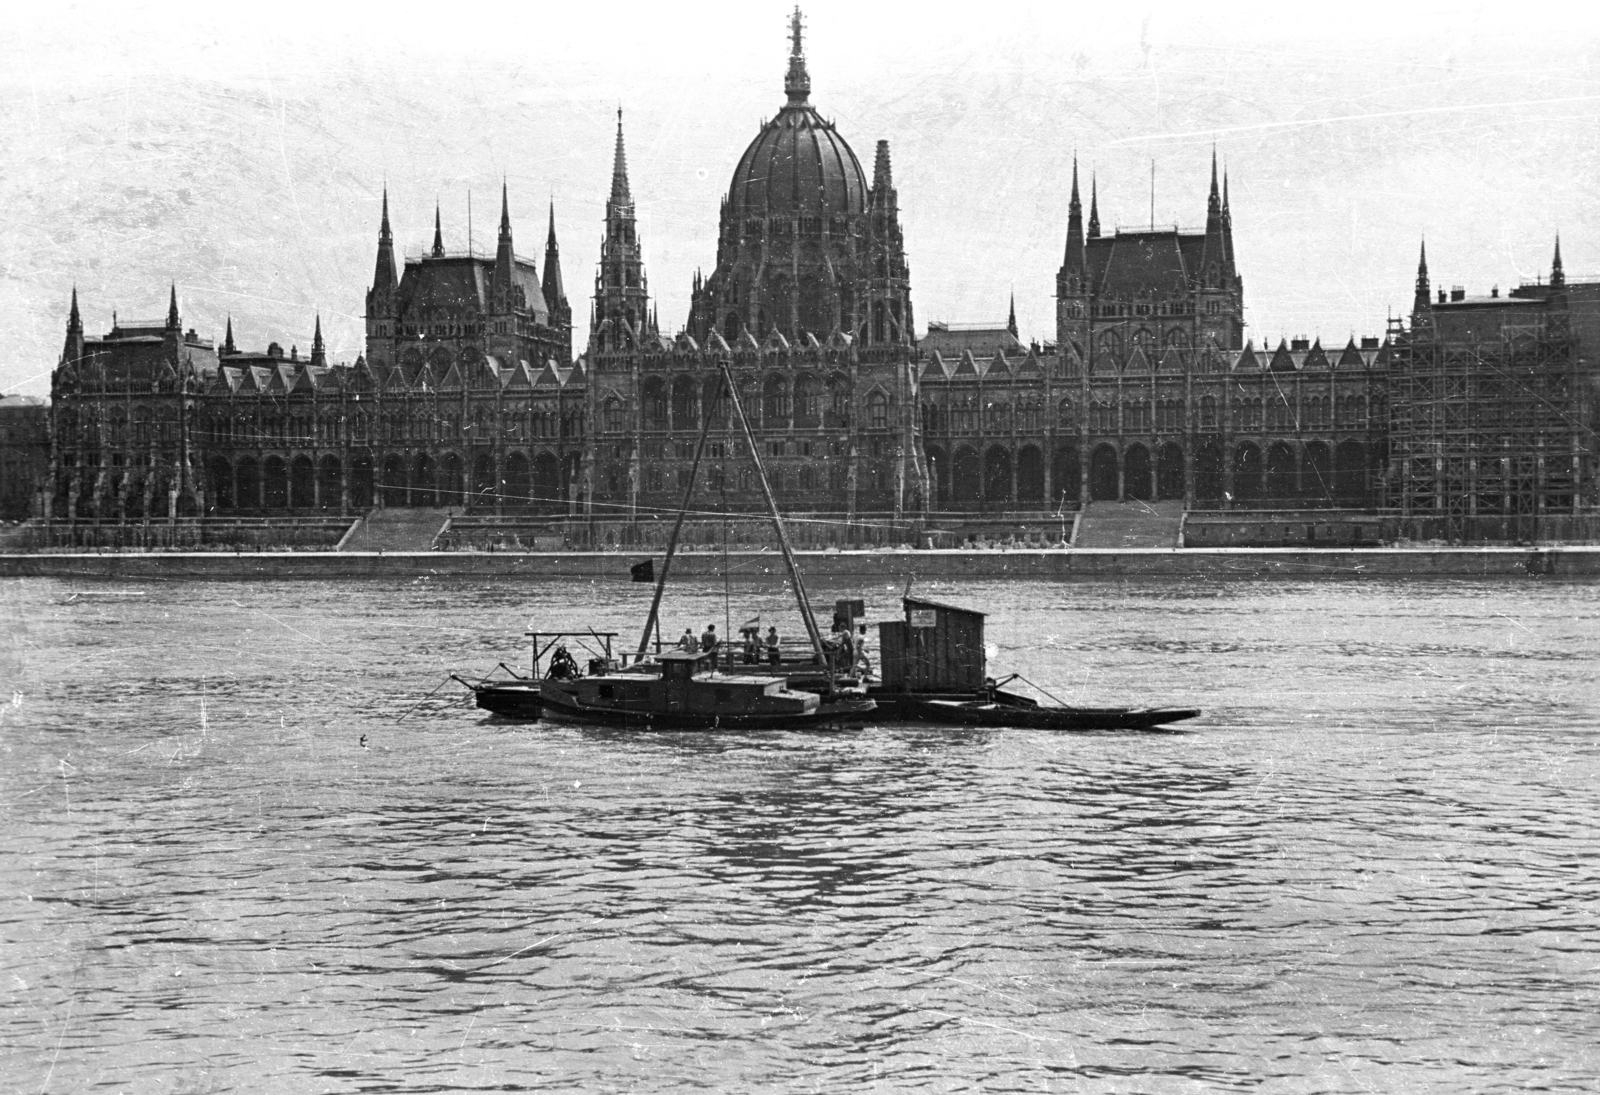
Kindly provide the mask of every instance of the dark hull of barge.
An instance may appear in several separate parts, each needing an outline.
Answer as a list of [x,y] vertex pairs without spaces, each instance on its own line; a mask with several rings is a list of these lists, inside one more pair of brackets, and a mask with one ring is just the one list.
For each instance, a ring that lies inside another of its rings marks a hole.
[[875,712],[876,705],[872,700],[854,699],[821,704],[809,713],[760,714],[718,714],[692,711],[676,712],[658,709],[634,709],[574,703],[564,694],[553,692],[542,699],[542,716],[547,721],[572,721],[623,729],[655,731],[769,731],[803,729],[833,729],[858,725]]
[[952,726],[1051,730],[1059,732],[1165,730],[1171,724],[1196,717],[1201,713],[1196,709],[1102,708],[1039,705],[1028,698],[1002,692],[930,693],[868,691],[878,705],[878,717],[884,721],[901,721]]

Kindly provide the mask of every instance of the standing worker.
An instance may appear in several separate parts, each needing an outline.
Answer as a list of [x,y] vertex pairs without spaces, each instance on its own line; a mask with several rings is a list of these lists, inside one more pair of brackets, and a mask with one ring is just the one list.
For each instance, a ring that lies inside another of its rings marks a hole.
[[719,644],[714,624],[709,624],[700,639],[700,647],[702,652],[716,653]]
[[780,664],[780,638],[775,626],[770,626],[765,641],[769,665],[776,665]]

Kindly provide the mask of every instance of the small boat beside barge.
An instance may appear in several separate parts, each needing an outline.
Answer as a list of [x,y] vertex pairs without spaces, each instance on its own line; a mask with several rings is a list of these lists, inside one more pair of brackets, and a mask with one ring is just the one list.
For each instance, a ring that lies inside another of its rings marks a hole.
[[998,682],[988,675],[984,629],[985,613],[924,599],[903,597],[904,619],[880,622],[881,680],[869,686],[866,693],[877,702],[881,718],[941,725],[1036,729],[1057,731],[1152,730],[1199,716],[1195,709],[1077,707],[1063,704],[1043,704],[1032,698],[1005,691],[1003,686],[1020,677],[1016,673]]

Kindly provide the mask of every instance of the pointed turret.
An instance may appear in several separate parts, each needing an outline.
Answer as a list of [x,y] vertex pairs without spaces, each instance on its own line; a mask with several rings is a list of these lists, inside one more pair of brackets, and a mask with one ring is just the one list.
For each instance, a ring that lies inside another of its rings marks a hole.
[[805,62],[803,47],[803,26],[801,12],[797,4],[791,17],[791,52],[785,80],[785,90],[789,107],[807,106],[811,85]]
[[435,233],[431,253],[433,257],[442,257],[444,254],[444,248],[442,240],[442,223],[441,219],[440,206],[436,202],[436,214]]
[[878,140],[876,148],[873,183],[873,188],[877,189],[892,186],[892,167],[888,140]]
[[170,331],[178,331],[181,326],[175,287],[175,283],[172,283],[171,290],[169,308],[166,321],[166,328]]
[[1565,288],[1565,281],[1564,270],[1561,256],[1559,234],[1556,235],[1554,251],[1550,274],[1549,284],[1552,289],[1560,290]]
[[514,268],[515,264],[514,247],[509,212],[508,189],[503,180],[502,193],[502,209],[499,228],[496,258],[492,278],[492,289],[498,311],[507,312],[513,305]]
[[398,284],[389,216],[386,185],[382,199],[382,212],[378,248],[373,278],[372,289],[378,293],[392,291]]
[[881,211],[889,217],[898,217],[898,197],[893,184],[892,165],[889,141],[879,139],[876,143],[873,178],[873,184],[868,195],[869,207]]
[[1413,321],[1419,315],[1425,315],[1429,313],[1431,304],[1429,274],[1426,259],[1425,239],[1420,246],[1419,261],[1415,284],[1415,290],[1413,308]]
[[224,355],[232,355],[237,353],[237,348],[235,342],[231,324],[231,313],[227,318],[224,340],[220,352]]
[[[648,327],[650,314],[648,293],[628,176],[622,124],[622,112],[619,107],[611,195],[606,204],[606,225],[595,289],[595,309],[599,319],[591,328],[591,340],[598,338],[602,348],[619,349],[631,346],[633,334]],[[598,326],[608,326],[608,331],[600,333]]]
[[1062,272],[1068,278],[1082,278],[1085,271],[1085,241],[1082,209],[1079,185],[1077,160],[1074,155],[1066,248]]
[[1097,178],[1092,175],[1091,182],[1091,202],[1089,218],[1087,229],[1087,238],[1093,239],[1100,237],[1101,233],[1097,202]]
[[75,362],[82,358],[84,346],[84,334],[75,285],[73,285],[67,330],[63,353],[64,360]]
[[1234,276],[1236,271],[1232,231],[1231,210],[1228,195],[1228,176],[1225,168],[1223,173],[1221,209],[1224,255],[1227,272],[1229,276]]
[[629,184],[622,122],[623,112],[619,106],[617,113],[617,127],[614,156],[612,185],[610,202],[617,205],[632,205]]
[[553,318],[558,311],[564,313],[570,323],[570,311],[565,294],[560,265],[559,251],[554,220],[553,200],[550,205],[549,220],[542,287],[544,296]]
[[316,366],[326,365],[325,346],[320,324],[320,312],[316,317],[313,342],[310,359],[310,364]]
[[1226,275],[1228,263],[1224,229],[1223,206],[1219,184],[1217,155],[1214,145],[1212,157],[1210,187],[1208,199],[1204,248],[1201,269],[1208,285],[1216,288]]
[[1018,327],[1016,318],[1014,290],[1010,297],[1010,303],[1007,327],[1008,330],[1013,337],[1017,337],[1018,333]]

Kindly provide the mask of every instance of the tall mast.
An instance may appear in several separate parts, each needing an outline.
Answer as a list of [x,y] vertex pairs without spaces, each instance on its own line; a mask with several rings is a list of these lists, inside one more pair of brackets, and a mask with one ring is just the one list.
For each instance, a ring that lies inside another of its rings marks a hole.
[[817,664],[826,664],[827,660],[822,641],[822,637],[811,609],[801,575],[795,562],[784,524],[763,468],[757,444],[743,410],[727,361],[720,361],[719,365],[730,400],[739,420],[764,497],[767,503],[786,566],[792,582],[800,612],[812,644]]
[[712,415],[706,414],[698,441],[685,491],[669,537],[660,573],[637,653],[641,657],[647,653],[650,636],[657,627],[659,608],[671,563],[675,553],[683,521],[693,497],[698,471],[712,423]]

